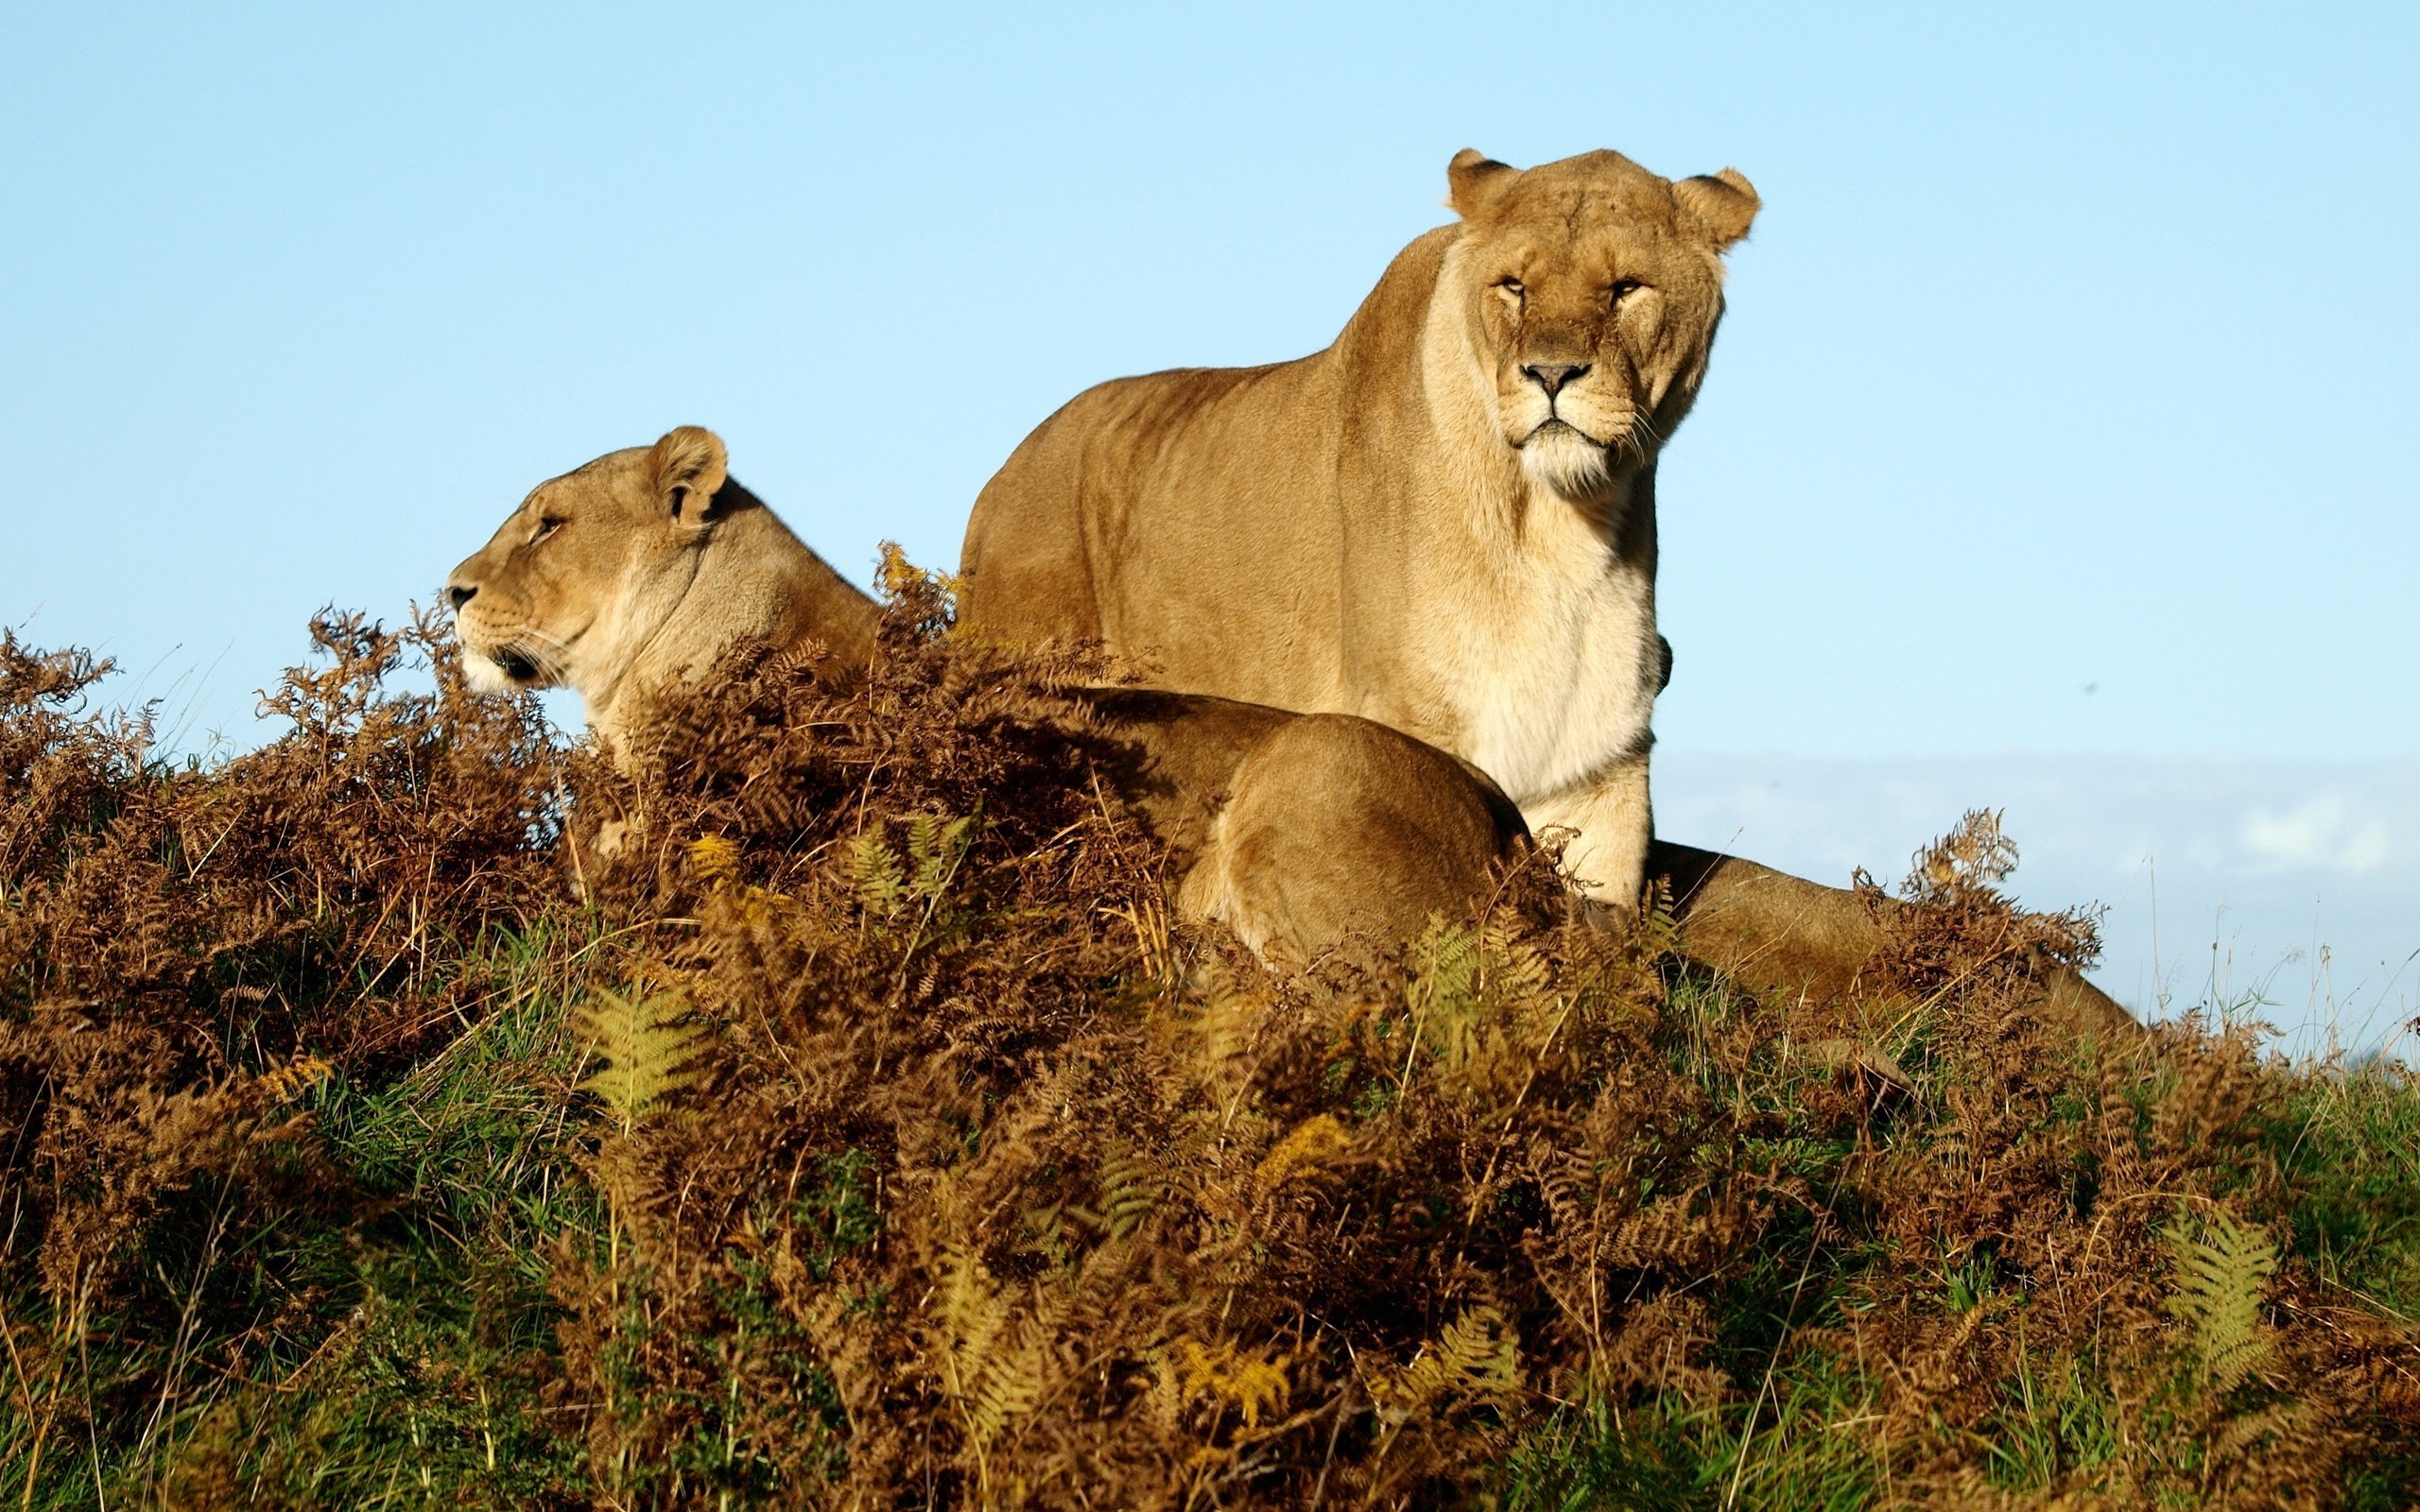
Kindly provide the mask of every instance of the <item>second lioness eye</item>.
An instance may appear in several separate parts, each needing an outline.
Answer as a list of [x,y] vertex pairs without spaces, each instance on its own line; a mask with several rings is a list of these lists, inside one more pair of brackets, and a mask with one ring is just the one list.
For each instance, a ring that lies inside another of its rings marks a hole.
[[1518,278],[1507,277],[1498,281],[1496,286],[1499,291],[1510,297],[1517,299],[1525,295],[1525,286]]
[[543,517],[535,533],[529,541],[533,545],[544,541],[560,529],[564,523],[562,519],[554,517]]
[[1639,281],[1633,279],[1622,279],[1614,283],[1609,292],[1610,302],[1617,304],[1629,296],[1636,292],[1643,286]]

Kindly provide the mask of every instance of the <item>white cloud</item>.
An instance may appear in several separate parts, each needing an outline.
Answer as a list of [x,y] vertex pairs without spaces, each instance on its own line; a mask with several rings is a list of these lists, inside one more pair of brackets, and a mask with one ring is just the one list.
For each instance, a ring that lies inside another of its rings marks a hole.
[[2377,870],[2389,858],[2389,831],[2382,816],[2356,814],[2340,795],[2328,794],[2280,812],[2264,806],[2252,809],[2242,821],[2239,837],[2256,861],[2276,867],[2340,870],[2358,874]]

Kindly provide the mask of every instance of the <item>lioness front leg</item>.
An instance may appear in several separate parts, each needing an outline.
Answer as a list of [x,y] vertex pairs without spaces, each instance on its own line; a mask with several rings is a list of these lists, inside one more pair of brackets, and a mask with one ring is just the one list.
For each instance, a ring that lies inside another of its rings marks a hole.
[[1589,782],[1546,799],[1523,804],[1523,816],[1533,833],[1542,834],[1550,827],[1563,827],[1578,832],[1564,852],[1564,871],[1586,898],[1628,913],[1635,904],[1644,884],[1647,858],[1652,833],[1648,755],[1645,751],[1620,759]]

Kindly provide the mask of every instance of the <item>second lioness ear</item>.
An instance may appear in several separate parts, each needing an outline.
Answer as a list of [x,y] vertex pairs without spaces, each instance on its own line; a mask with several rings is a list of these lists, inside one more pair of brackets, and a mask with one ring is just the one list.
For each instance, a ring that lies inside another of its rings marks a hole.
[[698,426],[680,426],[665,434],[650,451],[648,461],[655,497],[668,519],[692,525],[701,522],[711,503],[727,479],[727,454],[723,441],[712,432]]
[[1458,152],[1448,164],[1449,192],[1447,205],[1464,219],[1470,219],[1492,202],[1520,171],[1488,157],[1472,147]]
[[1724,251],[1746,236],[1762,203],[1746,176],[1728,166],[1716,175],[1692,177],[1673,182],[1673,193],[1681,207],[1702,231],[1717,252]]

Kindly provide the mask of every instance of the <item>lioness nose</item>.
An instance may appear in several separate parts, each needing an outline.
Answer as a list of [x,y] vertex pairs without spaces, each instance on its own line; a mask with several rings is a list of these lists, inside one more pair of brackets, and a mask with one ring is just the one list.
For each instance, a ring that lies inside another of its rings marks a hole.
[[475,596],[477,591],[475,586],[457,586],[448,587],[447,595],[453,608],[458,611]]
[[1525,375],[1541,387],[1549,397],[1557,395],[1562,387],[1589,372],[1592,364],[1539,364],[1525,366],[1522,369]]

